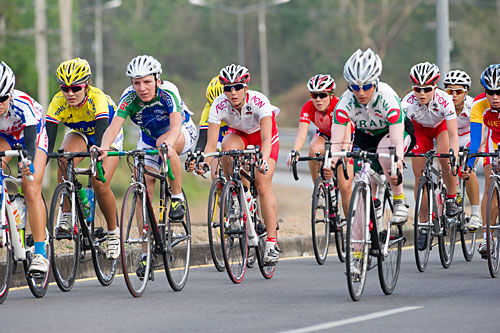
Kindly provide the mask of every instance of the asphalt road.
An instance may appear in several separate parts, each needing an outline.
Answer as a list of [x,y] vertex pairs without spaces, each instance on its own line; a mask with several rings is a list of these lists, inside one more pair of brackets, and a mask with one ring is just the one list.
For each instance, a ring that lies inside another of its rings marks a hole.
[[241,285],[234,285],[224,273],[219,273],[212,266],[192,267],[186,287],[182,292],[172,292],[162,272],[157,272],[155,281],[150,282],[143,297],[134,300],[127,291],[122,275],[118,276],[111,286],[103,287],[94,279],[78,281],[71,292],[64,293],[52,284],[46,296],[35,300],[28,289],[11,289],[6,301],[0,307],[1,332],[26,331],[34,329],[38,332],[69,330],[73,332],[106,331],[136,332],[140,331],[187,332],[259,332],[428,332],[498,332],[497,314],[500,303],[500,279],[489,278],[486,262],[476,256],[472,262],[466,263],[458,251],[451,267],[445,270],[440,266],[437,248],[433,251],[427,271],[420,274],[415,267],[412,248],[404,252],[399,282],[392,296],[385,296],[380,288],[376,269],[369,272],[363,298],[358,302],[352,302],[349,296],[343,266],[334,255],[330,256],[324,266],[319,266],[312,257],[281,260],[277,267],[276,275],[270,280],[264,280],[256,268],[250,269]]

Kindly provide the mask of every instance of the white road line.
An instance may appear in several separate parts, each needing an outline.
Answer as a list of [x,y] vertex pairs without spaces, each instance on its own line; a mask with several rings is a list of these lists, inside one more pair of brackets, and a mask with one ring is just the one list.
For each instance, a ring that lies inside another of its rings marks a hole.
[[337,321],[329,322],[317,325],[297,329],[286,331],[281,332],[283,333],[306,333],[324,330],[355,323],[370,320],[392,315],[399,313],[404,312],[416,310],[424,307],[422,306],[409,306],[407,307],[397,308],[395,309],[377,312],[369,314],[351,318]]

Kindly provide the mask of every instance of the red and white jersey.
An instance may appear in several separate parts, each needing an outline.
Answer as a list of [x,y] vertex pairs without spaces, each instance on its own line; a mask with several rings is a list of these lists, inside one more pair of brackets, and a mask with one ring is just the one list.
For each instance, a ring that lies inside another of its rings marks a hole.
[[25,127],[33,125],[43,125],[43,110],[42,106],[26,93],[18,90],[13,90],[12,97],[8,111],[1,115],[0,116],[0,133],[1,133],[18,140],[24,137],[24,133],[23,131]]
[[457,118],[452,97],[444,91],[436,88],[433,98],[428,105],[422,104],[419,102],[413,91],[412,91],[405,96],[402,102],[402,107],[406,110],[408,118],[416,122],[425,127],[435,128],[444,120],[451,120]]
[[470,141],[470,119],[473,101],[473,97],[466,95],[464,101],[464,105],[461,113],[457,117],[457,125],[459,140],[459,146],[462,147],[466,146]]
[[208,118],[208,122],[211,123],[220,124],[222,120],[227,123],[230,128],[236,129],[247,134],[251,134],[260,130],[260,120],[265,117],[272,117],[273,113],[278,116],[279,108],[271,104],[266,96],[258,91],[248,90],[245,100],[245,102],[241,109],[241,113],[232,106],[225,94],[219,95],[214,101],[211,107]]
[[303,122],[308,124],[312,121],[316,126],[320,132],[330,137],[331,135],[332,120],[335,108],[339,100],[339,97],[334,97],[331,101],[327,111],[325,112],[318,111],[315,107],[312,100],[310,100],[304,104],[301,111],[300,120],[301,124]]

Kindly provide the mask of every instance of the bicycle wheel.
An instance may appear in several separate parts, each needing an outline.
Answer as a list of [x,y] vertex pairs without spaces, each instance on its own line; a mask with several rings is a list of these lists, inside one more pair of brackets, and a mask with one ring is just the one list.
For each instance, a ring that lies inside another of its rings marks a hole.
[[[335,241],[337,253],[340,262],[345,262],[345,255],[346,248],[345,244],[346,240],[346,227],[347,223],[346,216],[346,212],[344,212],[340,193],[338,189],[331,193],[336,196],[337,206],[336,208],[332,207],[333,213],[335,215],[330,217],[330,232],[334,232]],[[332,198],[332,202],[335,200]]]
[[486,238],[488,266],[491,278],[495,278],[498,274],[500,257],[500,224],[498,210],[500,199],[499,186],[494,177],[491,181],[488,192],[487,211],[488,212],[486,220],[486,232],[487,236]]
[[246,271],[246,267],[248,250],[248,236],[242,206],[244,198],[240,190],[238,183],[234,181],[230,181],[225,184],[222,194],[221,208],[220,213],[221,215],[220,220],[224,222],[220,224],[221,245],[226,271],[230,279],[235,283],[240,283],[243,279]]
[[187,199],[183,191],[185,199],[185,214],[183,220],[172,220],[168,219],[167,226],[167,232],[166,236],[167,240],[167,249],[163,253],[163,258],[168,281],[171,287],[174,291],[178,291],[182,290],[186,283],[188,278],[191,252],[191,233],[190,214]]
[[369,222],[366,215],[368,207],[366,205],[367,196],[371,196],[365,183],[360,182],[355,185],[352,193],[347,222],[346,241],[346,270],[348,289],[352,300],[357,301],[361,298],[365,284],[368,265],[368,226]]
[[[397,283],[397,281],[399,276],[402,252],[402,248],[404,240],[402,225],[396,225],[389,223],[393,213],[392,194],[390,190],[386,189],[383,202],[383,223],[385,230],[379,231],[379,242],[381,249],[378,259],[378,271],[380,284],[383,291],[387,295],[391,295]],[[384,251],[387,242],[387,252]]]
[[276,265],[264,265],[264,258],[265,248],[267,236],[267,231],[263,222],[262,216],[261,215],[260,202],[261,201],[257,200],[256,212],[254,215],[254,222],[256,230],[258,237],[258,245],[255,249],[257,259],[260,272],[265,279],[271,279],[273,276],[275,271]]
[[4,302],[8,294],[9,288],[9,284],[12,271],[13,261],[12,245],[11,243],[10,230],[7,228],[0,228],[0,304]]
[[441,263],[444,268],[448,268],[452,264],[455,247],[456,231],[457,221],[457,217],[449,218],[446,215],[446,207],[444,203],[446,199],[446,188],[443,186],[440,193],[441,199],[440,199],[444,207],[442,216],[440,218],[441,230],[438,237],[438,243],[440,259]]
[[[414,251],[417,268],[420,272],[424,272],[428,263],[430,251],[432,246],[432,228],[429,220],[429,216],[434,216],[435,212],[431,212],[430,199],[428,195],[429,184],[427,178],[422,177],[419,182],[415,204],[414,227]],[[418,243],[418,238],[421,233],[425,233],[427,235],[425,245],[419,248]],[[426,212],[425,216],[420,216],[422,211]]]
[[[94,245],[91,250],[94,268],[98,281],[104,286],[108,286],[113,282],[118,263],[118,259],[107,259],[106,254],[108,249],[107,246],[106,232],[107,228],[107,223],[101,208],[97,208],[95,197],[93,195],[92,197],[95,203],[90,206],[94,209],[91,213],[93,216],[90,229],[92,240]],[[118,217],[116,214],[116,221],[118,224]],[[92,191],[92,189],[86,189]]]
[[[461,191],[462,195],[460,205],[461,211],[459,217],[459,223],[457,226],[460,232],[461,246],[464,257],[466,261],[471,261],[473,257],[476,244],[476,236],[477,234],[476,229],[469,229],[464,226],[470,220],[472,210],[472,206],[468,196],[466,194],[466,187],[464,183]],[[463,179],[460,179],[460,182],[463,183]]]
[[322,266],[325,262],[327,257],[330,237],[330,225],[328,222],[328,215],[330,211],[328,190],[325,185],[321,176],[316,179],[312,197],[311,219],[312,235],[312,240],[315,257],[318,264]]
[[[27,235],[25,238],[25,248],[30,250],[26,251],[27,258],[23,262],[24,270],[28,285],[32,293],[36,298],[40,298],[44,296],[48,290],[49,282],[49,271],[45,274],[33,274],[29,273],[29,267],[31,263],[34,252],[34,244],[33,239],[31,235]],[[50,239],[48,230],[46,228],[45,252],[50,263],[51,259],[51,252],[49,239]],[[47,217],[47,208],[45,199],[42,193],[42,199],[44,204],[46,217]]]
[[212,260],[217,270],[221,273],[225,269],[221,246],[220,231],[220,205],[222,190],[224,183],[223,179],[217,177],[212,183],[209,194],[207,225],[208,229],[208,236],[210,249]]
[[[49,233],[49,240],[51,251],[51,265],[54,278],[59,288],[65,292],[71,290],[74,284],[79,264],[80,246],[80,232],[77,216],[73,216],[72,212],[76,212],[76,209],[71,208],[72,205],[71,200],[72,192],[69,184],[65,183],[61,183],[56,188],[53,195],[51,203],[50,216],[47,224],[47,228]],[[72,221],[76,220],[74,227],[68,231],[63,231],[58,228],[63,213],[68,215],[70,227]]]
[[[150,276],[152,251],[151,250],[151,231],[147,224],[143,222],[148,220],[147,213],[145,216],[146,204],[142,202],[142,191],[138,184],[133,184],[128,189],[124,197],[121,213],[120,226],[120,240],[122,264],[123,273],[128,290],[135,297],[140,297],[144,292]],[[146,256],[145,259],[146,265],[141,267],[142,256],[143,252]]]

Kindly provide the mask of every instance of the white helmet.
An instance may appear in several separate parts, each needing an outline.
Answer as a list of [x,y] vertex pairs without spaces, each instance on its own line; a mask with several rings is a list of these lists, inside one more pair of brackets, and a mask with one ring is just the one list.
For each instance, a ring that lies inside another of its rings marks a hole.
[[443,83],[446,85],[461,85],[465,87],[467,87],[468,91],[471,87],[471,79],[467,73],[463,71],[459,70],[453,70],[449,72],[448,72],[445,77]]
[[308,89],[311,93],[314,92],[320,92],[324,91],[329,92],[333,91],[336,87],[336,84],[334,80],[330,75],[326,74],[318,74],[310,78],[307,84]]
[[221,69],[219,76],[220,83],[224,85],[228,84],[239,83],[247,84],[250,80],[250,74],[247,68],[243,66],[239,65],[232,64]]
[[380,57],[372,50],[369,47],[365,52],[360,49],[353,53],[353,54],[345,64],[343,75],[348,84],[353,85],[361,85],[375,83],[378,79],[382,71],[382,63]]
[[14,87],[15,83],[15,76],[13,72],[9,66],[4,62],[2,61],[0,65],[0,96],[4,96],[10,93]]
[[415,65],[411,68],[409,76],[412,84],[417,85],[426,85],[430,84],[435,85],[439,81],[440,75],[440,71],[437,65],[427,62],[423,62],[425,63],[420,63]]
[[500,88],[500,64],[495,64],[488,66],[482,73],[480,79],[480,81],[482,85],[485,89],[492,90],[499,90]]
[[132,78],[140,78],[144,77],[148,75],[152,75],[159,79],[159,76],[162,72],[161,65],[158,60],[151,56],[145,55],[134,57],[127,66],[126,75]]

